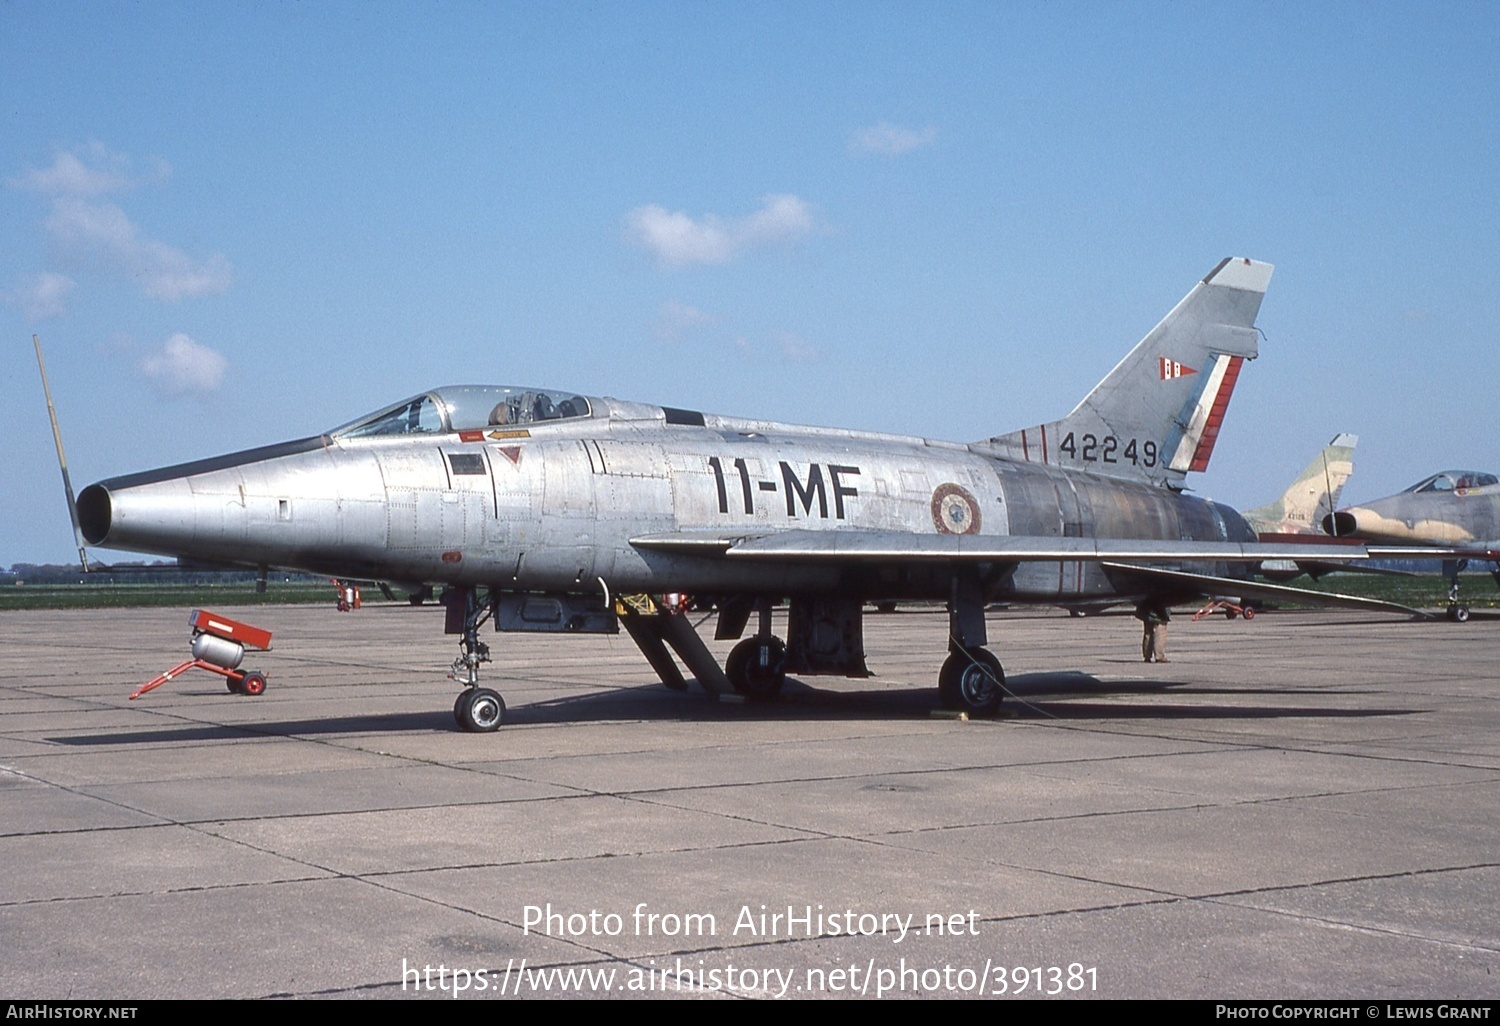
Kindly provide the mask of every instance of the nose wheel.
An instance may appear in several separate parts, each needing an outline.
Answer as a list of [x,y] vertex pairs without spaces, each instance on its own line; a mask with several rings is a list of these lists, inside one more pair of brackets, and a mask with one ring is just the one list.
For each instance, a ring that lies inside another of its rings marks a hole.
[[453,662],[448,677],[466,686],[455,701],[453,709],[455,721],[462,730],[470,732],[493,732],[499,728],[504,718],[505,706],[499,692],[478,686],[480,664],[491,661],[489,646],[478,639],[478,629],[493,614],[493,596],[481,602],[476,588],[469,587],[455,594],[445,592],[445,602],[449,602],[450,624],[456,607],[463,609],[457,632],[461,634],[459,655]]
[[504,718],[505,706],[501,696],[491,689],[474,687],[461,692],[454,704],[454,717],[460,728],[469,732],[493,732],[499,728]]
[[[1467,623],[1470,617],[1469,607],[1460,598],[1459,574],[1468,566],[1468,560],[1446,560],[1443,564],[1443,571],[1449,582],[1448,586],[1446,616],[1451,623]],[[1497,582],[1500,582],[1500,571],[1497,571]]]

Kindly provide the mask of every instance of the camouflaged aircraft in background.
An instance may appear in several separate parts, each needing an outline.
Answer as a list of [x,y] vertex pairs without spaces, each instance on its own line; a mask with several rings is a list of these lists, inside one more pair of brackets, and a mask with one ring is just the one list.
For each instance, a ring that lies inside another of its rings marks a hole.
[[1460,623],[1469,619],[1469,608],[1460,601],[1458,575],[1472,559],[1491,562],[1496,583],[1500,585],[1500,478],[1491,473],[1455,470],[1437,473],[1396,494],[1361,505],[1348,507],[1323,517],[1322,526],[1327,534],[1369,542],[1373,545],[1437,547],[1432,552],[1400,551],[1378,554],[1440,556],[1443,560],[1443,572],[1449,581],[1447,617]]
[[[1353,454],[1358,442],[1358,435],[1342,433],[1333,438],[1307,466],[1279,499],[1265,505],[1244,511],[1243,515],[1261,541],[1270,542],[1304,540],[1310,537],[1325,537],[1320,526],[1323,518],[1336,509],[1342,489],[1353,472]],[[1307,561],[1267,560],[1260,565],[1260,574],[1273,580],[1290,580],[1304,573],[1317,577],[1333,569],[1349,569],[1349,564],[1318,564]]]
[[1342,433],[1333,438],[1307,466],[1279,499],[1265,505],[1244,511],[1243,515],[1262,540],[1274,540],[1280,536],[1293,535],[1301,536],[1322,534],[1321,524],[1325,516],[1337,509],[1338,499],[1346,482],[1353,473],[1353,455],[1358,442],[1358,435]]
[[[465,730],[494,730],[503,718],[503,699],[477,682],[490,651],[477,632],[489,620],[501,631],[614,632],[623,623],[665,683],[685,686],[669,645],[704,687],[763,698],[777,694],[787,673],[867,676],[861,619],[866,599],[939,600],[949,604],[949,631],[937,688],[944,704],[978,715],[996,710],[1004,693],[1004,670],[986,646],[987,602],[1170,604],[1227,592],[1328,597],[1252,581],[1254,566],[1265,559],[1361,559],[1359,547],[1263,544],[1236,510],[1184,493],[1186,474],[1206,469],[1241,365],[1257,355],[1256,317],[1273,270],[1268,264],[1235,257],[1218,263],[1066,418],[968,444],[770,422],[549,390],[495,386],[445,387],[421,394],[316,437],[103,481],[82,491],[76,509],[88,544],[189,558],[444,588],[448,632],[460,636],[451,676],[463,686],[453,713]],[[665,593],[686,594],[717,611],[716,638],[740,640],[721,671],[676,601],[648,601]],[[787,640],[773,634],[772,609],[787,603]]]

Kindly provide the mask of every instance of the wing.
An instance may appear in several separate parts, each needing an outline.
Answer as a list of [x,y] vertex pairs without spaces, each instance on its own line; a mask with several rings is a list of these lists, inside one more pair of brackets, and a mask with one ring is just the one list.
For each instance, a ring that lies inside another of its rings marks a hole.
[[1046,537],[930,534],[922,535],[901,532],[793,530],[762,534],[738,532],[672,532],[638,536],[629,542],[638,548],[735,560],[896,562],[905,561],[1010,562],[1061,561],[1215,561],[1248,563],[1281,559],[1356,561],[1370,558],[1364,546],[1332,543],[1324,545]]

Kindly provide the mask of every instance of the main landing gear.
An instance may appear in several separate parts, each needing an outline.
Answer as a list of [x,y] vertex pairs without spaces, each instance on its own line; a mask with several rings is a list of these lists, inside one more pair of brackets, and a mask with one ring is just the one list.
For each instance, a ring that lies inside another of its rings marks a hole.
[[1005,678],[1001,663],[985,646],[987,642],[983,589],[976,574],[956,574],[953,580],[949,609],[950,623],[949,654],[940,671],[938,681],[939,698],[943,706],[977,717],[993,715],[999,711],[1005,692]]
[[995,714],[1000,709],[1004,693],[1005,680],[1002,666],[997,657],[985,648],[953,646],[939,673],[938,686],[940,700],[944,707],[964,712],[973,716],[987,716]]
[[[783,689],[789,665],[797,672],[841,673],[846,676],[866,676],[862,644],[845,639],[842,647],[814,631],[836,621],[819,619],[814,630],[799,630],[795,604],[789,615],[789,635],[792,639],[793,651],[772,633],[772,602],[759,599],[754,607],[759,617],[757,633],[733,646],[723,669],[732,689],[750,701],[770,701]],[[999,659],[988,650],[984,612],[984,587],[976,574],[961,574],[955,577],[950,605],[950,631],[949,654],[938,676],[939,699],[945,707],[976,717],[995,715],[1000,708],[1005,692],[1005,675]],[[814,661],[804,649],[810,636],[827,642],[820,651],[830,655],[821,662]],[[728,629],[727,637],[737,636],[751,614],[744,610]],[[858,638],[857,619],[850,628]]]
[[492,603],[479,601],[477,589],[469,586],[448,597],[448,627],[451,633],[460,633],[460,655],[454,659],[449,674],[450,678],[463,684],[465,688],[456,699],[453,710],[455,720],[461,729],[471,732],[493,732],[499,728],[504,718],[505,706],[500,694],[494,690],[478,687],[479,665],[490,661],[490,647],[478,639],[478,629],[493,613]]
[[726,661],[725,673],[735,691],[750,700],[771,700],[779,694],[785,682],[786,648],[781,640],[773,636],[758,636],[743,640],[732,649]]
[[766,701],[776,698],[785,683],[787,655],[786,645],[772,633],[772,619],[771,606],[765,602],[759,609],[759,621],[757,634],[740,642],[731,651],[725,663],[725,675],[736,692],[752,701]]

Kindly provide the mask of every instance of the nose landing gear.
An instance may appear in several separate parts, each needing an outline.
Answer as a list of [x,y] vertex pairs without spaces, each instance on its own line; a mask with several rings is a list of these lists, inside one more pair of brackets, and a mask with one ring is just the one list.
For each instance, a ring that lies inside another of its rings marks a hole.
[[479,600],[476,587],[459,589],[459,595],[448,595],[448,632],[460,634],[460,655],[453,660],[448,677],[465,685],[453,707],[455,721],[461,729],[471,732],[492,732],[498,729],[504,718],[505,705],[499,692],[478,686],[480,664],[491,661],[489,646],[478,639],[478,629],[493,614],[492,602]]

